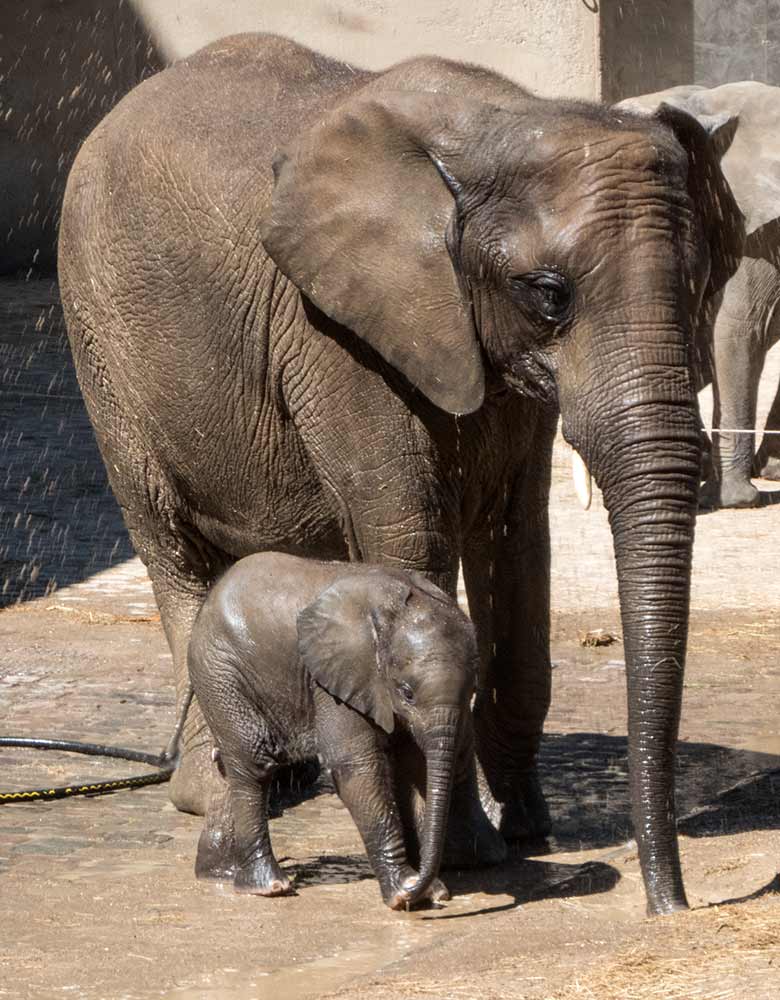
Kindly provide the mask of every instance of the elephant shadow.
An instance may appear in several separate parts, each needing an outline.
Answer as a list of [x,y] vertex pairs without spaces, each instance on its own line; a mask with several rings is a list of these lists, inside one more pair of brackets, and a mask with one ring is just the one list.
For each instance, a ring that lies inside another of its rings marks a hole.
[[[540,756],[541,778],[551,809],[555,849],[563,851],[602,848],[621,844],[633,836],[630,814],[626,738],[583,732],[545,735]],[[677,756],[676,795],[679,832],[692,837],[718,836],[751,830],[780,828],[780,756],[705,743],[679,742]]]
[[1,373],[0,422],[3,426],[2,452],[5,468],[0,483],[0,607],[50,593],[54,588],[72,584],[135,555],[118,505],[113,496],[76,377],[65,330],[56,282],[44,279],[28,282],[0,281],[0,349],[7,368]]
[[[620,879],[619,871],[603,860],[568,864],[539,857],[546,852],[562,853],[621,846],[632,837],[625,737],[582,732],[545,735],[540,756],[541,777],[552,815],[553,837],[529,848],[534,857],[526,857],[523,850],[512,848],[508,861],[492,869],[444,871],[443,878],[455,897],[475,893],[512,896],[512,901],[474,911],[438,915],[435,919],[451,919],[504,910],[545,898],[585,896],[608,892]],[[704,743],[681,742],[678,747],[676,784],[679,830],[688,837],[713,837],[760,829],[780,829],[780,756]],[[367,858],[357,855],[325,855],[304,859],[286,859],[297,888],[330,883],[349,884],[373,877]],[[272,801],[276,814],[318,794],[335,790],[314,762],[279,776]]]

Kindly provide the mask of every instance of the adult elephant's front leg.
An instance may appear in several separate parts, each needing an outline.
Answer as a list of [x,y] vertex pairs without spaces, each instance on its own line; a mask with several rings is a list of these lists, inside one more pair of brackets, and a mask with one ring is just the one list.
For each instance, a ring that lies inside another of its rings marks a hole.
[[550,555],[548,512],[551,449],[555,428],[554,416],[544,416],[540,421],[531,450],[521,465],[508,477],[500,496],[471,533],[464,548],[463,567],[471,615],[477,628],[481,665],[474,715],[477,754],[487,785],[482,798],[490,817],[505,838],[512,840],[533,840],[546,836],[550,828],[550,817],[537,774],[537,755],[550,699],[549,615]]
[[[350,526],[353,537],[352,558],[421,572],[454,598],[457,593],[458,552],[456,542],[457,532],[448,526],[442,514],[442,505],[429,496],[426,501],[407,496],[403,501],[397,500],[391,510],[403,512],[401,528],[397,516],[377,517],[377,509],[361,514],[351,513]],[[472,720],[469,716],[460,735],[442,865],[451,869],[497,864],[504,860],[507,852],[505,842],[491,824],[481,804],[477,777]],[[412,791],[404,786],[415,777],[400,775],[402,797]],[[422,830],[418,828],[416,840],[422,836]]]

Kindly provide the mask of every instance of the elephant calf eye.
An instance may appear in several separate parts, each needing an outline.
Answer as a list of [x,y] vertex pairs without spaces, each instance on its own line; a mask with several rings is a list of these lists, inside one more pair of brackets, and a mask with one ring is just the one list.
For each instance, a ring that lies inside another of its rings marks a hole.
[[514,290],[521,293],[524,299],[530,299],[537,311],[548,321],[559,324],[569,319],[574,301],[574,290],[570,281],[560,272],[549,270],[543,270],[515,276],[510,279]]
[[398,685],[398,692],[403,700],[410,704],[414,703],[414,693],[411,687],[406,683],[402,683]]

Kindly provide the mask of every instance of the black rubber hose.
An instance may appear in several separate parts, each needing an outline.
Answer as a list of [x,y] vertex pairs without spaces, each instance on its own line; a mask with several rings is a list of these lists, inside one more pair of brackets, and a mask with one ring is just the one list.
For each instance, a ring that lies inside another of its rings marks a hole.
[[192,698],[193,692],[190,686],[173,734],[166,749],[159,754],[98,744],[51,739],[13,737],[0,737],[0,747],[6,746],[48,750],[56,750],[140,762],[154,766],[158,769],[150,773],[111,780],[86,783],[76,782],[61,787],[0,792],[0,805],[12,803],[42,800],[49,801],[81,795],[100,795],[123,789],[134,788],[167,782],[177,766],[179,741]]

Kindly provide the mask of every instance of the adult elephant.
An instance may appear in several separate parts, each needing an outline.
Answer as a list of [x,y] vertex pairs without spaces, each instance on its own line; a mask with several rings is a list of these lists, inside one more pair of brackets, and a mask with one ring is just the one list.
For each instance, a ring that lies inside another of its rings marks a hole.
[[[61,293],[79,376],[112,483],[135,545],[150,574],[174,658],[179,699],[186,686],[185,654],[191,624],[212,581],[225,565],[248,553],[267,549],[370,561],[422,571],[452,594],[461,559],[483,661],[474,715],[476,747],[492,796],[493,817],[506,838],[546,832],[549,822],[534,766],[550,694],[548,493],[552,443],[559,406],[565,435],[595,475],[609,508],[619,575],[628,677],[630,763],[634,817],[652,912],[685,906],[674,822],[673,763],[682,686],[700,451],[696,401],[689,368],[689,336],[703,299],[728,279],[741,243],[741,221],[703,129],[687,115],[667,107],[653,120],[585,104],[537,99],[490,71],[433,58],[416,59],[375,75],[332,61],[279,37],[245,35],[219,41],[141,85],[118,105],[85,143],[68,181],[60,241]],[[501,852],[478,804],[473,762],[460,765],[450,818],[451,859],[495,860]],[[186,728],[184,757],[171,791],[178,808],[203,811],[209,737],[197,712]]]
[[[626,101],[621,106],[653,111],[664,101],[698,118],[704,124],[721,122],[715,142],[722,156],[722,169],[745,219],[746,239],[739,268],[708,312],[697,336],[700,386],[712,383],[714,399],[713,426],[725,429],[713,436],[711,461],[706,483],[702,487],[701,504],[706,507],[752,507],[760,504],[760,495],[751,482],[752,474],[780,480],[780,388],[777,392],[765,428],[776,433],[766,436],[754,455],[754,435],[759,383],[767,351],[780,339],[780,141],[780,88],[753,81],[726,84],[712,89],[696,86],[681,86]],[[745,429],[749,433],[730,433],[734,429]]]

